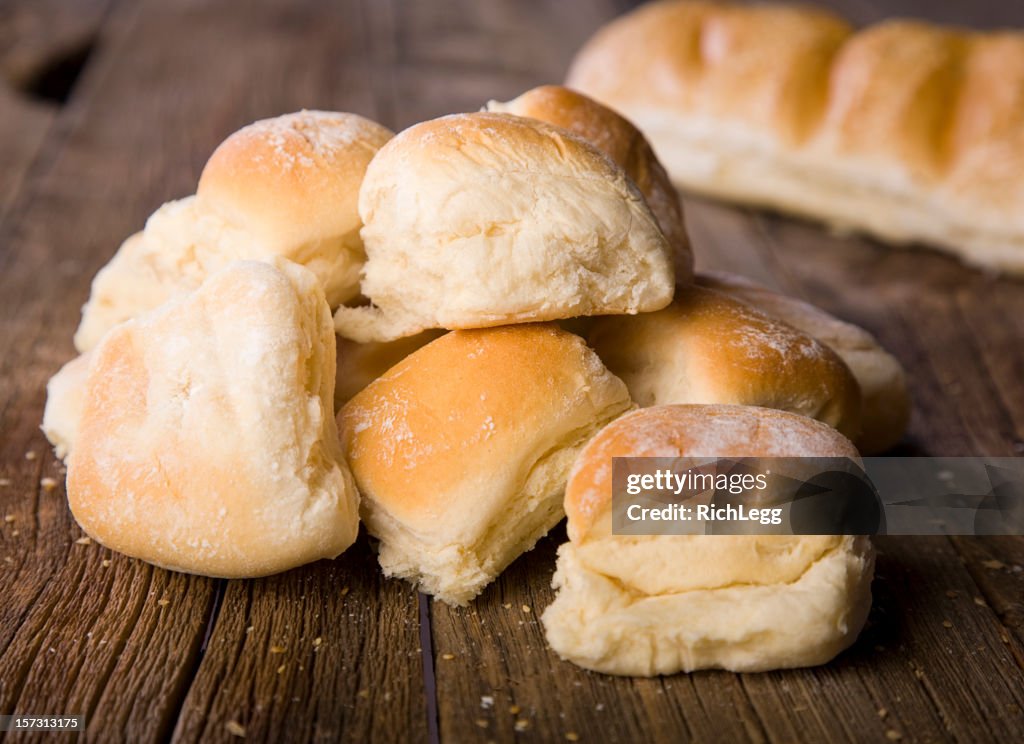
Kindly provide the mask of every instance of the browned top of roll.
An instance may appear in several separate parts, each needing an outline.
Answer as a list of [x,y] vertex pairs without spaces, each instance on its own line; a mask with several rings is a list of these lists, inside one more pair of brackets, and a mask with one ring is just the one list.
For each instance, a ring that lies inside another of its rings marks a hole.
[[582,538],[611,507],[612,491],[612,457],[847,457],[859,461],[858,451],[850,441],[830,426],[806,417],[781,411],[751,406],[707,405],[670,405],[642,409],[623,416],[606,427],[588,443],[576,461],[567,488],[565,502],[570,539],[576,541]]
[[630,121],[613,110],[578,92],[562,86],[546,85],[534,88],[505,103],[494,101],[488,102],[487,109],[537,119],[573,132],[593,144],[614,160],[639,187],[674,252],[677,282],[686,283],[692,278],[693,265],[692,250],[686,233],[683,212],[676,192],[664,168],[645,137]]

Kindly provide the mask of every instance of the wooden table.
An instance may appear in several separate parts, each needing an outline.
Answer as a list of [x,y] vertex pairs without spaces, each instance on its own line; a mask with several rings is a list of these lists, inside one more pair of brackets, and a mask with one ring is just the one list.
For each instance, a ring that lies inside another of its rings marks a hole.
[[[628,3],[594,0],[335,1],[2,0],[0,9],[0,516],[0,712],[86,714],[90,740],[271,741],[798,741],[1015,741],[1024,733],[1024,538],[882,538],[871,622],[855,647],[824,668],[750,675],[711,672],[657,679],[622,679],[588,673],[559,660],[546,646],[538,616],[552,598],[549,582],[562,527],[517,563],[468,610],[431,602],[400,581],[383,580],[364,540],[340,558],[258,581],[224,581],[168,573],[86,542],[67,509],[64,489],[40,484],[64,476],[39,429],[46,379],[73,354],[71,339],[92,275],[160,203],[192,192],[204,160],[223,136],[255,119],[307,107],[357,111],[397,128],[440,114],[476,109],[489,98],[508,98],[535,84],[560,80],[574,49]],[[906,453],[1022,455],[1024,448],[1024,283],[987,276],[932,252],[888,250],[869,241],[836,237],[803,223],[687,198],[687,215],[702,266],[732,269],[794,292],[872,330],[908,367],[916,402]],[[861,23],[899,11],[982,25],[1024,23],[1021,6],[997,0],[936,6],[927,0],[836,0],[848,16]]]

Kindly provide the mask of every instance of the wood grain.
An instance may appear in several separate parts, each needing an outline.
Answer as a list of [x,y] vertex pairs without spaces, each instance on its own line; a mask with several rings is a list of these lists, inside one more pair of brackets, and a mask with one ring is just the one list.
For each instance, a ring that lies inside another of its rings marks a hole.
[[561,525],[531,552],[523,556],[468,608],[452,608],[437,601],[431,606],[441,735],[443,741],[512,741],[522,737],[540,741],[572,740],[621,742],[720,741],[764,740],[764,727],[745,692],[740,677],[722,672],[660,679],[622,678],[592,673],[560,660],[546,645],[539,616],[554,597],[550,585],[557,545],[566,539]]
[[56,115],[54,106],[31,101],[12,92],[7,86],[0,83],[0,221],[2,221],[10,205],[21,186],[24,178],[40,148]]
[[30,89],[33,81],[47,68],[76,50],[93,45],[106,16],[113,4],[111,0],[76,0],[73,4],[60,0],[5,0],[0,6],[0,78],[16,91]]
[[316,564],[259,581],[228,581],[223,603],[201,665],[185,701],[175,733],[176,741],[231,741],[230,726],[240,726],[258,740],[385,742],[425,739],[427,723],[419,642],[418,610],[415,590],[403,583],[383,580],[365,539],[336,561]]
[[73,6],[56,0],[9,0],[0,5],[0,221],[10,206],[57,116],[59,105],[32,94],[46,91],[47,83],[64,81],[51,79],[74,72],[61,69],[61,63],[91,49],[110,4],[110,0],[82,0]]

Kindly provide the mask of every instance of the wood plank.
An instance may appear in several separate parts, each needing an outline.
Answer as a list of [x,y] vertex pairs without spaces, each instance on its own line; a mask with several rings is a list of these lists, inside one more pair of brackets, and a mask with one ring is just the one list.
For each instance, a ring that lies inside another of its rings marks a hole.
[[0,221],[4,215],[19,189],[56,115],[55,106],[30,101],[12,92],[0,82]]
[[821,668],[740,675],[714,671],[652,679],[615,678],[585,671],[559,659],[547,646],[538,616],[554,597],[545,580],[553,571],[555,546],[565,538],[562,528],[521,559],[468,608],[452,608],[434,602],[432,612],[442,738],[454,741],[511,741],[524,730],[546,741],[575,734],[583,741],[818,741],[857,741],[897,736],[916,741],[1004,740],[1024,724],[1024,675],[1015,658],[1020,652],[1019,638],[1010,643],[994,609],[974,601],[979,589],[945,538],[881,538],[874,604],[869,625],[853,648]]
[[557,545],[565,540],[564,527],[559,526],[532,551],[519,559],[468,608],[453,608],[436,601],[431,607],[441,738],[444,742],[513,741],[521,734],[539,741],[569,740],[622,742],[721,741],[764,741],[764,727],[735,674],[717,673],[649,679],[607,676],[587,671],[559,659],[546,644],[539,615],[554,597],[550,585]]
[[[380,587],[374,562],[364,552],[270,580],[228,583],[220,612],[214,617],[218,582],[168,573],[125,558],[107,556],[98,546],[81,546],[61,489],[43,493],[37,486],[44,471],[60,479],[38,428],[47,377],[72,354],[70,339],[92,274],[160,202],[192,192],[201,165],[222,137],[251,120],[305,107],[349,109],[374,117],[375,100],[363,62],[359,2],[326,7],[314,1],[304,3],[252,2],[243,15],[227,3],[123,3],[109,19],[74,100],[59,114],[55,131],[32,168],[30,187],[0,232],[0,341],[6,353],[0,361],[1,472],[12,484],[0,490],[0,509],[25,528],[3,527],[2,553],[13,561],[0,570],[0,670],[0,711],[78,711],[88,715],[93,738],[153,739],[171,735],[184,704],[178,737],[227,738],[227,720],[244,719],[250,739],[271,739],[280,725],[303,725],[310,736],[340,731],[363,740],[425,731],[416,595],[402,586]],[[285,630],[296,645],[291,666],[278,676],[265,651]],[[318,637],[324,640],[312,664],[300,661],[298,647]],[[210,619],[216,620],[206,654],[200,653]],[[342,599],[345,584],[359,594]]]
[[336,561],[316,564],[262,580],[228,582],[222,608],[201,665],[184,704],[174,737],[176,741],[231,741],[231,727],[243,726],[248,738],[269,741],[326,741],[387,742],[426,739],[426,721],[416,593],[407,583],[384,580],[365,538]]
[[832,664],[802,672],[780,672],[745,676],[744,684],[769,727],[772,741],[854,741],[898,736],[916,741],[996,741],[1014,737],[1024,724],[1021,709],[1024,675],[1003,638],[1001,624],[990,608],[973,602],[976,586],[946,538],[880,538],[878,571],[874,587],[875,601],[869,625],[855,646]]
[[[0,711],[77,712],[107,722],[102,728],[125,736],[154,734],[169,726],[191,674],[190,665],[198,650],[212,595],[210,581],[159,571],[76,540],[83,537],[67,510],[63,487],[50,488],[45,478],[64,479],[38,429],[45,379],[70,352],[68,334],[76,318],[83,277],[77,271],[82,249],[101,232],[109,210],[91,211],[78,189],[101,196],[106,179],[121,179],[125,204],[134,197],[123,168],[96,169],[89,156],[103,156],[102,149],[83,145],[76,154],[60,161],[68,132],[82,125],[81,111],[71,105],[56,130],[46,136],[43,154],[37,158],[27,145],[20,168],[32,163],[34,194],[21,194],[14,218],[0,222],[0,274],[0,344],[4,350],[0,396],[0,472],[8,485],[0,487],[0,512],[11,517],[0,537],[4,561],[0,575],[0,670]],[[166,597],[178,602],[172,623],[159,600]],[[94,69],[92,85],[102,84],[111,67]],[[155,676],[146,671],[164,666],[166,674]]]
[[1010,646],[1020,664],[1024,668],[1024,657],[1018,652],[1024,642],[1024,540],[1014,536],[978,538],[954,538],[953,544],[963,559],[966,567],[981,590],[973,599],[977,604],[984,600],[999,617],[1008,634],[1012,634],[1018,642]]
[[[756,220],[752,218],[754,212],[700,198],[688,196],[683,201],[687,231],[692,243],[697,271],[724,271],[740,274],[770,287],[784,290],[785,277],[780,278],[780,272],[769,252],[756,250],[762,236]],[[738,214],[748,215],[748,218],[737,218]]]
[[58,0],[10,0],[0,6],[0,221],[9,208],[55,119],[59,106],[57,102],[41,97],[58,89],[67,96],[74,81],[75,71],[67,62],[76,63],[91,49],[111,0],[83,0],[72,5]]
[[63,0],[6,0],[0,7],[0,79],[14,90],[26,93],[48,93],[38,87],[46,85],[45,76],[57,71],[62,62],[71,61],[90,49],[96,41],[101,26],[112,5],[111,0],[76,0],[70,3]]
[[611,0],[582,0],[571,3],[543,0],[531,2],[475,2],[471,0],[453,0],[446,2],[401,4],[401,12],[376,10],[377,17],[387,22],[377,43],[386,46],[383,56],[378,58],[394,70],[389,88],[393,106],[393,120],[398,128],[445,114],[479,110],[489,99],[507,100],[538,84],[560,82],[575,50],[602,24],[624,8]]

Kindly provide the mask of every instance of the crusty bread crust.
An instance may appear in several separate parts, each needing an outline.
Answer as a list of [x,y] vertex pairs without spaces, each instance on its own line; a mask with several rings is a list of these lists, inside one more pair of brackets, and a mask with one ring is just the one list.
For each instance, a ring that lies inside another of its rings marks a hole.
[[675,267],[677,284],[689,284],[693,275],[693,256],[678,195],[665,170],[642,133],[628,120],[592,99],[562,86],[547,85],[534,88],[505,103],[490,100],[485,110],[534,118],[571,131],[594,145],[618,164],[640,189],[672,249]]
[[771,317],[779,319],[813,337],[833,350],[848,366],[860,386],[862,410],[860,434],[852,438],[863,455],[871,455],[886,451],[899,442],[906,430],[910,418],[911,404],[905,373],[899,361],[881,346],[872,334],[855,325],[839,319],[813,305],[766,288],[736,275],[719,272],[707,272],[698,277],[698,284],[712,288],[748,304]]
[[858,384],[849,368],[831,348],[785,322],[714,289],[694,286],[660,311],[632,316],[605,316],[594,320],[587,339],[610,370],[625,382],[634,401],[641,406],[676,404],[726,404],[760,406],[783,410],[822,420],[849,437],[856,437],[861,427],[861,398]]

